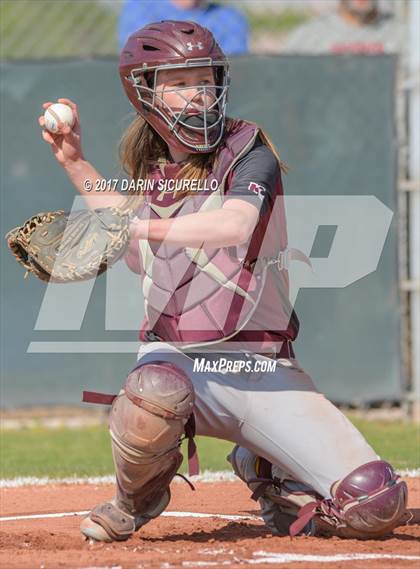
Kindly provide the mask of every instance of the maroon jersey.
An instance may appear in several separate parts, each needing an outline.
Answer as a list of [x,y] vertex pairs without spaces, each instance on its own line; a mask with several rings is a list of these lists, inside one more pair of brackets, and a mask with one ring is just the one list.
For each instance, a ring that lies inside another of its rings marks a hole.
[[142,275],[145,298],[146,316],[139,338],[145,340],[144,331],[149,330],[164,341],[174,342],[185,348],[203,346],[218,349],[246,349],[256,352],[279,351],[284,339],[294,340],[298,331],[298,321],[288,300],[288,271],[276,264],[266,265],[265,261],[276,257],[287,248],[287,235],[280,167],[271,150],[260,140],[257,126],[242,121],[220,147],[217,166],[206,181],[206,186],[191,197],[173,191],[175,178],[180,169],[179,164],[167,164],[152,168],[149,178],[154,182],[137,214],[140,218],[166,218],[202,211],[208,208],[209,200],[217,200],[214,183],[218,182],[219,208],[227,199],[242,199],[252,202],[259,210],[259,220],[248,244],[243,246],[214,249],[205,246],[201,250],[141,240],[132,244],[126,258],[129,267]]
[[[259,219],[250,242],[247,258],[252,259],[256,256],[260,258],[276,257],[278,252],[286,250],[288,244],[287,235],[287,227],[283,196],[284,194],[280,166],[272,151],[258,137],[253,147],[233,168],[225,190],[226,198],[239,198],[251,203],[259,209]],[[240,343],[252,343],[253,352],[261,351],[257,343],[261,342],[260,348],[267,349],[273,345],[278,353],[282,343],[285,339],[293,341],[297,337],[299,329],[299,321],[289,301],[289,282],[287,270],[280,270],[279,265],[275,264],[269,266],[263,291],[257,307],[247,326],[231,340]]]

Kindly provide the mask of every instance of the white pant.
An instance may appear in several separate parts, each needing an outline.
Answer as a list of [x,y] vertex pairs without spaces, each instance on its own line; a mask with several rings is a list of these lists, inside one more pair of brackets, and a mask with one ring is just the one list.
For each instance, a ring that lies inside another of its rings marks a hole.
[[[193,357],[164,342],[142,343],[137,358],[143,364],[158,360],[173,362],[187,373],[194,385],[196,397],[195,412],[197,434],[228,440],[246,448],[283,469],[295,479],[309,485],[325,497],[330,497],[330,486],[362,464],[379,458],[360,433],[342,413],[316,389],[310,376],[301,369],[296,359],[277,360],[275,372],[223,373],[193,371]],[[235,353],[235,359],[250,359],[268,360],[264,356]],[[203,353],[201,356],[213,361],[227,354]]]

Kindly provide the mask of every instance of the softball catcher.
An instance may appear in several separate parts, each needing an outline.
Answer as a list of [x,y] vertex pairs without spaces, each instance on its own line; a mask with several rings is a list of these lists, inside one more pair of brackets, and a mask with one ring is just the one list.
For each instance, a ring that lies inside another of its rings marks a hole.
[[[267,526],[275,535],[332,534],[344,537],[368,538],[386,535],[399,523],[406,510],[407,488],[388,463],[382,461],[346,417],[317,390],[310,376],[300,367],[292,346],[300,328],[298,319],[288,300],[288,262],[309,262],[300,252],[288,248],[282,184],[283,166],[270,140],[256,124],[225,116],[229,82],[229,63],[209,31],[192,22],[164,21],[145,26],[130,37],[122,51],[119,68],[123,87],[137,114],[121,142],[121,162],[131,178],[154,180],[153,191],[142,194],[130,226],[130,241],[124,257],[130,269],[139,274],[145,301],[146,318],[139,333],[141,343],[136,367],[128,375],[117,397],[86,394],[84,400],[112,403],[109,422],[116,477],[116,492],[113,501],[98,505],[81,523],[81,533],[98,541],[124,540],[165,510],[170,500],[169,486],[183,459],[179,449],[182,437],[195,433],[232,441],[235,446],[228,459],[237,475],[248,485]],[[108,195],[95,202],[83,191],[82,180],[101,176],[83,156],[80,145],[80,127],[78,116],[73,131],[64,126],[58,134],[42,133],[89,207],[127,206],[127,196]],[[173,179],[217,181],[217,191],[161,191]],[[229,361],[244,363],[239,372],[221,373],[215,364],[211,371],[194,371],[194,362],[203,355],[216,364],[222,355]],[[256,371],[255,362],[276,361],[275,372]],[[77,106],[70,100],[59,99],[72,107],[77,116]]]

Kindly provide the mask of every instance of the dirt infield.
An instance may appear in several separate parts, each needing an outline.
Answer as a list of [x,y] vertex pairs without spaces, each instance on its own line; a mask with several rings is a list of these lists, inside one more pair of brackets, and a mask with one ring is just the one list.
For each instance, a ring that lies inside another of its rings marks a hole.
[[[99,502],[113,497],[113,487],[109,485],[55,485],[1,489],[1,517],[24,517],[16,520],[2,520],[0,528],[0,566],[9,569],[107,568],[122,569],[197,567],[228,567],[233,569],[247,565],[256,565],[268,567],[328,567],[353,569],[411,567],[420,566],[420,479],[407,479],[410,489],[410,506],[414,516],[409,524],[397,528],[393,536],[382,540],[364,541],[299,537],[294,539],[272,537],[257,517],[257,509],[246,487],[239,482],[197,483],[195,492],[191,492],[186,484],[172,484],[172,499],[166,514],[151,522],[126,542],[107,544],[94,543],[83,540],[78,528],[83,511],[90,509]],[[219,515],[219,517],[194,517],[194,513]],[[45,515],[70,513],[52,518]],[[27,519],[30,515],[39,517]]]

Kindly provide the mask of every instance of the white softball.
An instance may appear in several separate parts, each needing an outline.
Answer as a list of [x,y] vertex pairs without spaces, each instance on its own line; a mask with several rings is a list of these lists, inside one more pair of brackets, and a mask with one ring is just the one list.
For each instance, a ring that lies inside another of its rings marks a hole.
[[71,127],[74,125],[75,119],[72,109],[68,105],[60,103],[56,103],[49,106],[46,110],[44,114],[45,123],[45,127],[49,132],[55,133],[59,130],[58,127],[58,123],[61,122]]

